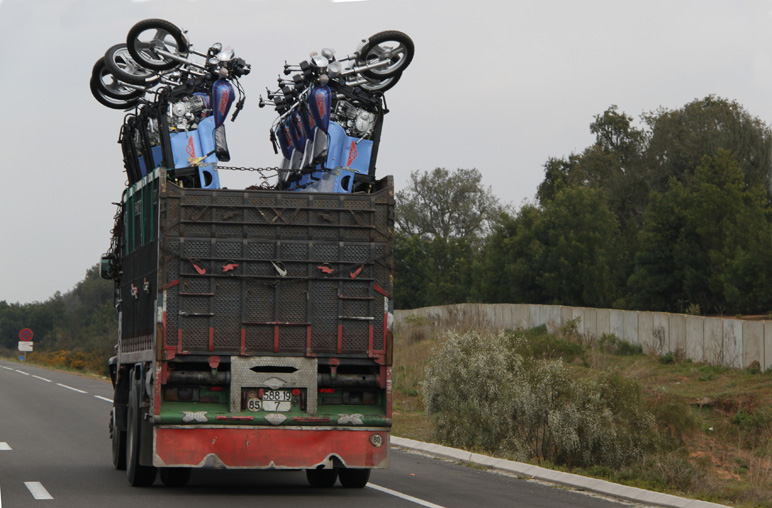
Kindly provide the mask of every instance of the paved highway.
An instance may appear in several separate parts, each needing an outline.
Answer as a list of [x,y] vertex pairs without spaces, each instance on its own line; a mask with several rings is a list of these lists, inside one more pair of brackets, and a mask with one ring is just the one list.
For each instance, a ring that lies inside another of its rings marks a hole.
[[370,485],[363,489],[315,489],[307,485],[304,472],[251,472],[195,470],[188,486],[183,488],[164,488],[158,479],[151,488],[131,488],[122,472],[112,468],[108,424],[112,395],[111,385],[106,382],[0,359],[0,508],[94,507],[133,508],[144,506],[176,508],[257,506],[269,502],[272,508],[291,507],[411,507],[446,508],[491,507],[546,508],[550,507],[607,508],[630,506],[582,494],[400,451],[393,450],[391,468],[372,472]]

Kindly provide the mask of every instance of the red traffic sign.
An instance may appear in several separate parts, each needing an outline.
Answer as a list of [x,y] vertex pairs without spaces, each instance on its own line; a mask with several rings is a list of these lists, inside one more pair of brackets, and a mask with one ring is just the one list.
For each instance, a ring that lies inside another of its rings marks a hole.
[[23,329],[19,332],[19,337],[21,341],[31,341],[33,337],[33,333],[31,329],[27,328]]

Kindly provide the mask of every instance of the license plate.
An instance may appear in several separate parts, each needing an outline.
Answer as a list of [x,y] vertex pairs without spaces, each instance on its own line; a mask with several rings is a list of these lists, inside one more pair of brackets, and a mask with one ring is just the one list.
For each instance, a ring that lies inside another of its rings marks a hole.
[[254,412],[261,410],[271,412],[287,412],[291,410],[291,392],[288,390],[265,390],[262,399],[255,397],[250,397],[247,401],[247,409]]

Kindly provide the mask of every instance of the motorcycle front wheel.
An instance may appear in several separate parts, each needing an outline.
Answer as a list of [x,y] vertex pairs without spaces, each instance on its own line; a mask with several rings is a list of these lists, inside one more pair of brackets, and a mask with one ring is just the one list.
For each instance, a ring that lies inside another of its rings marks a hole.
[[90,82],[90,87],[92,94],[97,101],[109,108],[114,109],[126,109],[134,107],[138,102],[144,91],[125,86],[112,75],[105,67],[104,60],[100,58],[94,65]]
[[160,77],[157,71],[143,67],[135,61],[129,52],[126,44],[117,44],[108,49],[104,57],[105,67],[119,80],[123,82],[140,86],[152,86]]
[[98,81],[95,77],[92,77],[90,81],[90,89],[95,99],[103,105],[111,109],[122,110],[127,110],[133,108],[138,104],[139,100],[138,98],[127,100],[116,99],[108,96],[101,90]]
[[360,52],[357,58],[358,65],[367,65],[387,61],[384,65],[363,71],[362,74],[373,79],[382,80],[400,73],[409,65],[413,58],[414,52],[414,44],[412,40],[407,34],[397,31],[384,31],[371,36]]
[[387,78],[372,79],[362,75],[364,81],[357,85],[370,92],[384,92],[394,87],[401,77],[401,73],[398,73]]
[[161,53],[161,51],[184,59],[188,57],[188,43],[181,30],[173,23],[160,19],[146,19],[135,24],[128,33],[127,38],[128,51],[137,63],[149,69],[158,70],[168,70],[179,66],[182,62]]

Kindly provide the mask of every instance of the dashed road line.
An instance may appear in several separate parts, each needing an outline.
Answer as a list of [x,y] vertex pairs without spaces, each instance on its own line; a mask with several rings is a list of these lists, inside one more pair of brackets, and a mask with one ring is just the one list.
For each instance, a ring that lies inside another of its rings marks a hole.
[[24,375],[25,375],[29,376],[30,374],[26,372],[16,369],[14,369],[15,371]]
[[50,494],[40,482],[23,482],[32,495],[36,500],[50,500],[54,499]]
[[46,382],[53,382],[50,380],[36,375],[32,375],[32,377]]
[[391,489],[370,483],[365,486],[402,499],[419,505],[428,508],[444,508],[443,506],[432,503]]
[[97,395],[93,396],[98,399],[100,399],[108,402],[113,403],[113,400],[102,396]]
[[11,449],[7,442],[0,442],[0,451],[10,451]]
[[10,371],[13,371],[14,369],[10,367],[4,366],[2,366],[2,368]]
[[87,392],[73,387],[59,383],[57,383],[57,386],[59,386],[76,392],[85,394],[89,392]]

